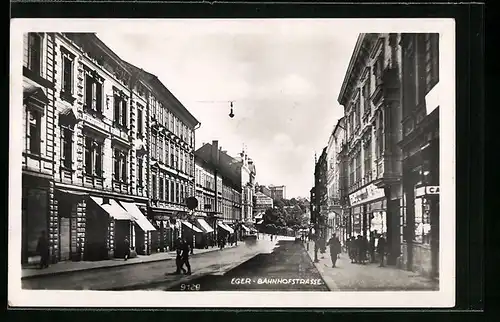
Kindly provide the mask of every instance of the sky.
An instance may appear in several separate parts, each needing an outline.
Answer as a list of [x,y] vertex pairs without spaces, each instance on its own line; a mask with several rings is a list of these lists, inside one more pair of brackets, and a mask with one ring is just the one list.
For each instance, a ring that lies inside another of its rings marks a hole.
[[[308,197],[314,182],[314,155],[320,156],[337,121],[344,113],[337,99],[359,32],[338,24],[333,20],[240,20],[227,21],[209,20],[183,23],[173,22],[160,25],[153,29],[101,30],[96,34],[121,58],[157,76],[162,82],[202,124],[196,133],[196,148],[217,139],[221,147],[235,158],[244,148],[256,167],[258,184],[286,185],[287,197]],[[230,101],[234,101],[234,118],[229,117]]]

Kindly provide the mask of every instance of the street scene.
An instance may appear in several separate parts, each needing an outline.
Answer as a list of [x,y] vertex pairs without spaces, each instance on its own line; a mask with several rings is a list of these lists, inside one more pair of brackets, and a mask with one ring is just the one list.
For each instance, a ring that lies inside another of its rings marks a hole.
[[27,32],[23,34],[22,101],[19,144],[22,161],[21,209],[10,215],[19,219],[21,285],[24,290],[74,290],[176,292],[205,291],[347,292],[406,291],[439,291],[440,268],[440,207],[439,100],[443,95],[439,85],[439,33],[378,33],[340,32],[335,28],[302,28],[300,22],[289,30],[276,22],[243,29],[243,22],[223,31],[216,24],[191,30],[186,38],[174,32],[144,33],[132,30],[100,29],[95,32]]

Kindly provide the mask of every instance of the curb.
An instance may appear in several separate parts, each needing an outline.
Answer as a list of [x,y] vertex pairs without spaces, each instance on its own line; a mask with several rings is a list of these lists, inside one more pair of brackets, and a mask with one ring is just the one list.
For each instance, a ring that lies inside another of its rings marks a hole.
[[317,271],[320,276],[320,277],[323,282],[323,283],[328,290],[328,291],[332,291],[332,290],[326,282],[325,279],[321,273],[319,269],[314,261],[314,260],[311,255],[307,249],[305,244],[303,244],[304,251],[305,251],[310,260],[314,267]]
[[[104,266],[100,266],[85,268],[79,268],[68,270],[56,272],[44,273],[22,277],[21,276],[21,280],[36,279],[34,278],[45,277],[60,275],[67,275],[73,273],[81,272],[86,271],[91,271],[101,269],[108,269],[118,267],[130,266],[134,265],[152,263],[172,260],[176,258],[174,257],[171,258],[165,258],[148,260],[144,260],[136,262],[129,262],[123,261],[123,263],[118,264],[114,265]],[[213,252],[221,249],[214,247],[215,249],[201,253],[196,253],[189,256],[195,256]],[[226,249],[232,249],[238,246],[233,246]]]

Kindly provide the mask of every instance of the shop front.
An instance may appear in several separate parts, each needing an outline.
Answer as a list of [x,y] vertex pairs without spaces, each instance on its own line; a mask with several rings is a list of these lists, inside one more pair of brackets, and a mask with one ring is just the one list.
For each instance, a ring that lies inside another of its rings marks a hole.
[[200,244],[201,248],[207,248],[210,246],[212,247],[216,245],[215,238],[215,231],[205,219],[206,215],[202,213],[196,213],[196,219],[195,219],[197,227],[201,229],[203,233],[201,237]]
[[378,234],[387,232],[386,215],[386,199],[384,189],[378,187],[373,184],[370,184],[349,195],[350,202],[353,219],[353,231],[354,235],[364,235],[371,242]]

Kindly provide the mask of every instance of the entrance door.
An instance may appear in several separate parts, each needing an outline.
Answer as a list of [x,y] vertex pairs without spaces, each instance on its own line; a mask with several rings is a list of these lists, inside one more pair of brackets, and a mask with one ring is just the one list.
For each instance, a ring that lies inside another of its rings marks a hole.
[[59,225],[60,233],[60,260],[63,261],[70,260],[71,256],[71,251],[70,242],[71,238],[70,227],[70,218],[64,217],[60,217]]

